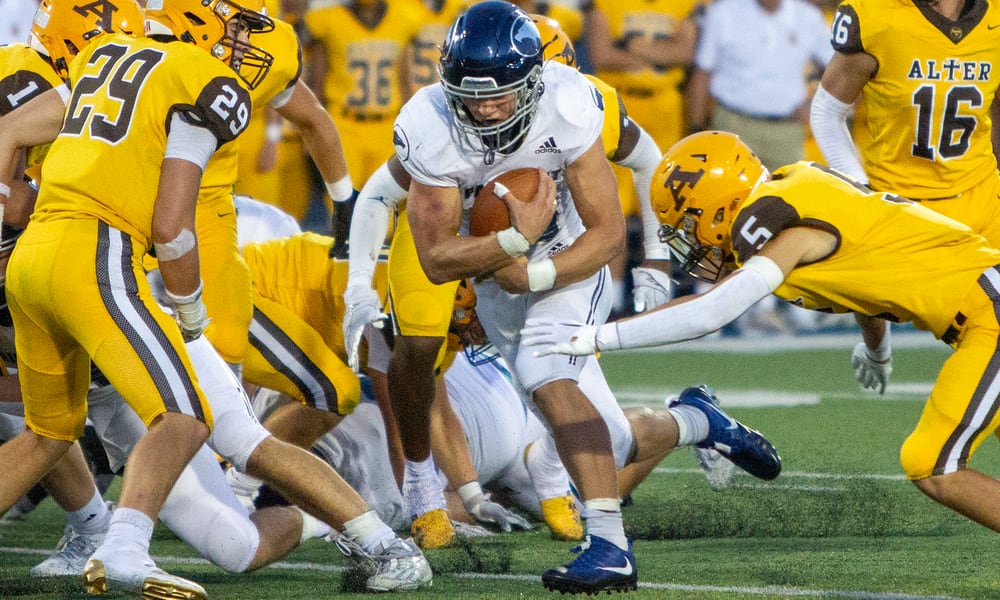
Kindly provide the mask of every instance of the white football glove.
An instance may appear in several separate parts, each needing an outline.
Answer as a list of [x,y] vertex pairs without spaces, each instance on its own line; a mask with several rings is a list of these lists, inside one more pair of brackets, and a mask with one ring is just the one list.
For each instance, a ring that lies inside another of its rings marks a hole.
[[188,296],[178,296],[165,289],[165,293],[173,305],[175,317],[185,342],[190,342],[200,337],[211,321],[207,316],[206,308],[201,298],[203,285],[200,281],[198,288]]
[[668,274],[655,268],[639,266],[632,269],[631,273],[633,281],[633,304],[636,312],[641,312],[655,308],[667,302],[671,296],[671,280]]
[[527,520],[501,505],[491,501],[489,496],[483,492],[478,482],[474,481],[461,486],[458,491],[466,511],[480,523],[494,525],[504,532],[510,532],[515,528],[522,530],[531,530],[532,526]]
[[538,346],[533,355],[539,357],[554,354],[563,354],[581,356],[596,354],[596,339],[597,327],[592,325],[584,325],[579,323],[555,322],[529,318],[521,332],[522,343],[527,346]]
[[348,287],[344,292],[345,312],[342,326],[345,349],[347,353],[349,365],[355,373],[360,372],[359,355],[360,342],[366,325],[371,324],[376,328],[381,329],[389,316],[382,311],[377,292],[370,287],[361,285]]
[[864,342],[859,342],[853,350],[851,364],[855,372],[855,376],[864,389],[876,390],[880,395],[884,394],[892,369],[892,361],[891,357],[883,361],[877,361],[869,355],[868,348]]

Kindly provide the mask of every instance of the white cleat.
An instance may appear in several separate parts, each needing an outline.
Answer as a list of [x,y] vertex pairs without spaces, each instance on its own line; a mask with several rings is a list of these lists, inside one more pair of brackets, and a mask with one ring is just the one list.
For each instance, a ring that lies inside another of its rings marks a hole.
[[105,533],[83,535],[70,531],[65,535],[65,544],[61,541],[57,551],[29,571],[29,575],[33,577],[43,577],[80,576],[87,561],[104,540]]
[[366,580],[366,588],[373,592],[408,591],[430,586],[432,582],[432,572],[428,561],[412,539],[395,538],[381,542],[378,550],[371,555],[377,565],[377,572]]

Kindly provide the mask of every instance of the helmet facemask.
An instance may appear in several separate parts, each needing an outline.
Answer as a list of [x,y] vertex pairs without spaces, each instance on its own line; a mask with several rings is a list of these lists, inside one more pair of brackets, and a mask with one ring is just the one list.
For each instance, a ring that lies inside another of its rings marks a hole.
[[[527,13],[508,2],[488,1],[475,4],[457,18],[449,30],[442,48],[438,70],[449,108],[457,127],[473,148],[484,153],[484,162],[491,165],[496,154],[510,154],[516,151],[527,136],[544,89],[541,79],[543,66],[542,45],[538,30]],[[512,99],[511,114],[501,122],[484,123],[476,118],[469,106],[479,102],[497,102],[501,99]]]
[[659,236],[681,264],[683,270],[695,278],[713,283],[725,276],[735,265],[732,247],[731,229],[736,214],[757,186],[769,178],[769,173],[751,149],[732,133],[716,131],[705,131],[688,136],[671,147],[660,161],[650,187],[650,201],[654,213],[661,224]]
[[672,255],[676,258],[682,270],[697,279],[711,283],[715,283],[731,270],[732,256],[720,246],[704,245],[698,240],[697,229],[698,219],[701,215],[701,209],[688,208],[674,226],[663,224],[659,231],[659,240],[668,246]]
[[[487,153],[509,154],[517,150],[529,131],[537,106],[537,100],[541,96],[544,87],[540,82],[542,67],[536,66],[526,78],[506,86],[498,86],[493,77],[465,77],[458,87],[442,79],[442,83],[451,109],[459,126],[469,141],[476,147],[480,147]],[[465,99],[476,100],[486,100],[500,98],[514,93],[515,99],[515,108],[510,117],[500,123],[490,124],[482,124],[473,117],[465,103]]]
[[228,0],[148,0],[146,12],[150,19],[147,25],[148,35],[169,34],[186,43],[192,43],[201,47],[236,71],[250,89],[255,89],[263,80],[274,61],[273,55],[248,40],[239,39],[242,32],[249,36],[270,32],[275,28],[274,21],[261,12],[247,8]]
[[[222,0],[216,3],[213,10],[226,24],[224,36],[210,49],[211,54],[229,64],[247,84],[250,89],[255,89],[263,80],[274,61],[274,56],[262,48],[239,38],[239,31],[246,31],[248,35],[268,33],[276,28],[273,20],[263,14]],[[231,25],[235,21],[235,27]]]

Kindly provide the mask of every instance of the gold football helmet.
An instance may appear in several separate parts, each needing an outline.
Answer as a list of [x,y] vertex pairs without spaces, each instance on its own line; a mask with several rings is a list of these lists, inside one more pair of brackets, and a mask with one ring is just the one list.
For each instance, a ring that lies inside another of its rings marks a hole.
[[660,239],[669,246],[684,270],[696,278],[711,282],[718,281],[725,273],[732,254],[731,228],[736,210],[747,199],[754,188],[770,175],[754,152],[734,134],[720,131],[706,131],[687,136],[669,149],[659,164],[651,185],[651,204],[661,225]]
[[[200,46],[213,56],[230,65],[248,85],[250,89],[256,88],[265,77],[274,61],[274,56],[262,48],[238,37],[243,33],[252,34],[268,33],[275,28],[274,21],[266,15],[262,0],[153,0],[148,0],[146,7],[148,35],[166,34],[172,35],[182,41]],[[235,26],[229,23],[235,20]]]
[[141,6],[134,0],[105,0],[89,3],[78,3],[73,0],[42,0],[35,14],[31,31],[30,44],[34,49],[47,56],[62,79],[68,78],[68,66],[77,53],[95,38],[106,33],[122,33],[137,37],[144,37],[144,15]]
[[573,45],[567,34],[562,29],[558,21],[550,17],[539,14],[529,14],[538,29],[542,42],[543,59],[562,63],[568,66],[576,68],[576,53]]

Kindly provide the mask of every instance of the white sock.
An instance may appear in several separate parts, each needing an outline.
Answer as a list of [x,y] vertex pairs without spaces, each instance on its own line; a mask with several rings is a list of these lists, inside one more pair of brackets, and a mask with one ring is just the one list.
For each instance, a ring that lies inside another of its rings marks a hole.
[[111,513],[99,492],[95,486],[93,496],[87,504],[78,510],[66,513],[68,524],[78,534],[84,535],[102,533],[108,530],[111,518]]
[[692,406],[684,405],[678,405],[666,409],[674,418],[678,427],[678,447],[696,444],[706,439],[709,431],[709,425],[707,416],[700,410]]
[[102,547],[121,549],[126,551],[130,550],[148,555],[150,541],[154,528],[154,523],[146,514],[134,509],[119,507],[112,513],[109,528]]
[[296,506],[294,508],[300,512],[302,519],[302,530],[300,536],[300,544],[310,539],[320,538],[326,536],[332,529],[329,525],[307,513],[300,508]]
[[403,490],[404,499],[411,518],[415,518],[432,510],[441,509],[446,509],[446,503],[440,481],[432,455],[423,461],[417,462],[405,459]]
[[607,498],[605,499],[594,499],[583,502],[582,516],[585,521],[587,534],[603,538],[616,545],[623,550],[628,550],[628,542],[624,531],[622,514],[620,510],[620,500]]
[[372,553],[376,552],[380,543],[384,540],[393,538],[397,535],[381,520],[373,510],[369,511],[344,523],[344,533],[350,538],[358,543],[367,552]]

